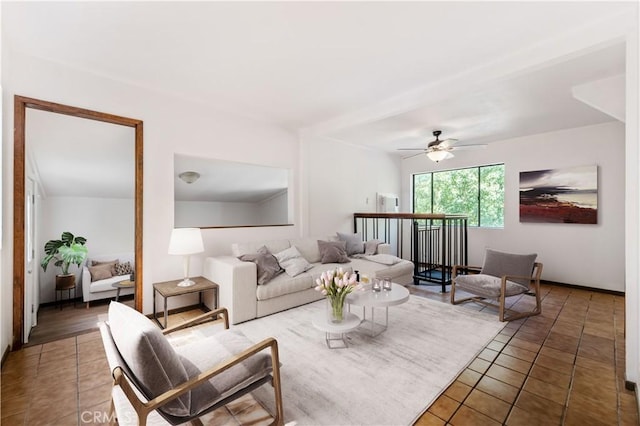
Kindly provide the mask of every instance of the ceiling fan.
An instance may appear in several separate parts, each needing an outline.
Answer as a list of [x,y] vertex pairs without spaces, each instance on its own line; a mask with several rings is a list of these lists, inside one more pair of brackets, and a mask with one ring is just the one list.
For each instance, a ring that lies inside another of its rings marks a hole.
[[455,156],[450,151],[457,150],[476,148],[483,147],[487,145],[467,145],[454,147],[453,145],[459,140],[450,138],[440,140],[439,137],[442,133],[439,129],[432,132],[435,138],[436,139],[428,143],[426,148],[423,149],[419,148],[401,148],[397,150],[416,151],[421,151],[425,153],[429,159],[435,162],[438,162],[442,160],[453,158]]

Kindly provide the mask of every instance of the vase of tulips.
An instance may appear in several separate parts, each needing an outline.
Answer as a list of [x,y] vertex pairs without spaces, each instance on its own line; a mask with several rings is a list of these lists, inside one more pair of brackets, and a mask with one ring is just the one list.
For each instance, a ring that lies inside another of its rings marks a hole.
[[360,285],[355,274],[345,271],[341,268],[336,269],[323,272],[321,276],[316,281],[316,285],[315,290],[320,292],[327,297],[327,301],[328,317],[330,322],[337,323],[343,322],[344,314],[344,306],[347,295]]

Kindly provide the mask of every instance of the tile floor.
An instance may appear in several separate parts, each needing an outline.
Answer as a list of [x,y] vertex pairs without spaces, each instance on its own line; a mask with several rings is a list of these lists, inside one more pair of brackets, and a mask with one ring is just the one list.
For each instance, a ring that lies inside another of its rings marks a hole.
[[[2,369],[1,380],[1,400],[0,423],[4,426],[19,425],[23,426],[52,425],[59,426],[109,424],[109,405],[112,382],[99,331],[94,331],[89,333],[44,344],[27,347],[22,350],[10,353]],[[268,424],[271,419],[267,411],[249,395],[207,415],[204,424],[226,426]],[[180,323],[202,312],[198,310],[169,315],[169,326]]]
[[[512,322],[484,349],[419,419],[416,425],[537,425],[638,425],[638,415],[635,393],[624,388],[624,297],[554,286],[543,286],[543,315]],[[99,333],[92,332],[10,353],[2,369],[0,423],[4,425],[72,425],[106,423],[109,404],[111,381]],[[215,419],[205,423],[222,425],[261,424],[268,420],[262,407],[249,397],[216,412]],[[411,287],[412,293],[447,302],[448,294],[440,294],[436,287]],[[170,325],[181,322],[198,312],[187,312],[168,317]],[[531,297],[524,296],[515,302],[515,308],[529,307]],[[492,309],[472,303],[466,303],[469,309]]]
[[[545,285],[542,289],[543,305],[542,314],[508,323],[504,330],[492,341],[429,408],[415,425],[430,425],[639,425],[635,392],[625,389],[624,372],[625,343],[624,336],[624,297],[577,289]],[[532,297],[524,296],[513,305],[520,309],[532,306]],[[443,295],[417,289],[426,297],[443,300]],[[480,308],[481,304],[466,304]]]

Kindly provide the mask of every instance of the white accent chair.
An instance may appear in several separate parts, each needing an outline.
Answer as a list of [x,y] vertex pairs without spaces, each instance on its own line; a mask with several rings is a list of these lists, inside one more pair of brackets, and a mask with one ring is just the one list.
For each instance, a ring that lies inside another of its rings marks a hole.
[[[112,393],[111,415],[115,414],[119,425],[169,424],[173,425],[185,423],[202,424],[199,418],[269,382],[273,385],[276,410],[272,424],[279,425],[283,424],[283,416],[278,345],[274,338],[267,338],[255,344],[238,331],[229,330],[228,313],[225,308],[216,309],[175,327],[161,330],[146,317],[128,306],[112,301],[109,307],[108,322],[101,324],[100,329],[110,369],[114,379]],[[224,322],[224,330],[179,346],[173,346],[164,335],[221,317]]]

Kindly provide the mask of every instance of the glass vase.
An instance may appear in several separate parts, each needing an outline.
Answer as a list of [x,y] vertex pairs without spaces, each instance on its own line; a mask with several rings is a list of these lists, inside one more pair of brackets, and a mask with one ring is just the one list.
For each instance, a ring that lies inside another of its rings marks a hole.
[[329,322],[334,323],[342,323],[344,316],[344,299],[339,297],[331,298],[333,297],[327,297],[327,302],[328,316]]

